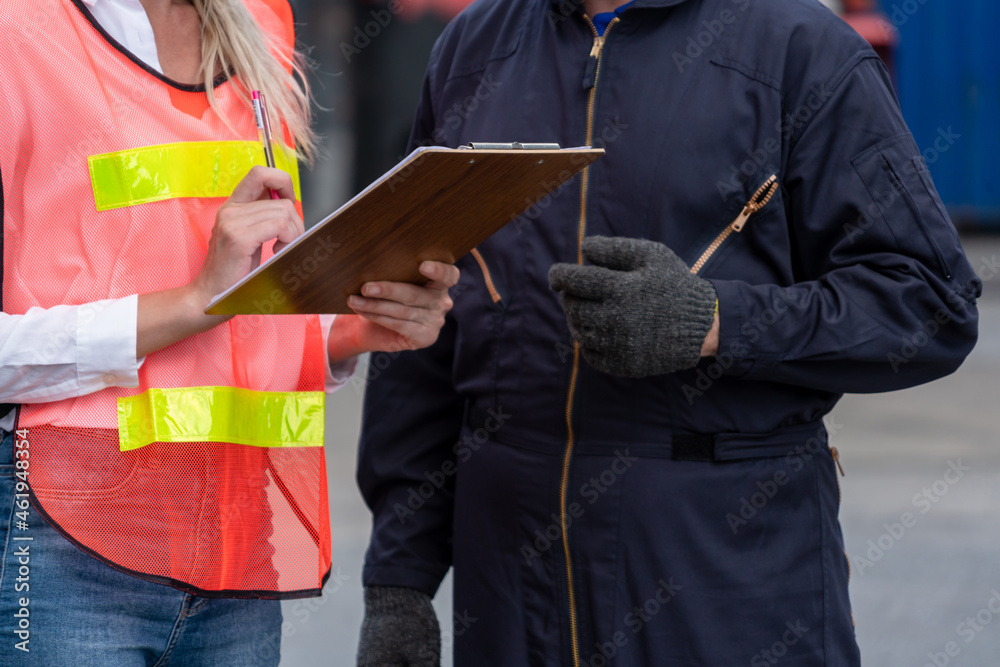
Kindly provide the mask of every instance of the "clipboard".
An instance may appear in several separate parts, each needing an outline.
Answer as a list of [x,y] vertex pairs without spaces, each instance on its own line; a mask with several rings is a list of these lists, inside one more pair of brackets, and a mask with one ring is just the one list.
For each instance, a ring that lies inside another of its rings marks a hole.
[[216,296],[204,311],[208,314],[331,314],[352,313],[345,300],[367,282],[376,280],[422,284],[428,281],[417,268],[425,260],[453,263],[604,154],[604,150],[586,147],[561,149],[555,144],[473,144],[463,148],[419,147],[378,180],[223,293]]

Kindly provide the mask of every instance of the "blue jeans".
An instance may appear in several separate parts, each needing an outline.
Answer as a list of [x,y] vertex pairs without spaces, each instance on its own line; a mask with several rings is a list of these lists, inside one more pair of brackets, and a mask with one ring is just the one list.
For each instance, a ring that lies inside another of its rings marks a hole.
[[167,586],[151,583],[115,570],[83,552],[60,535],[18,497],[13,454],[13,434],[0,432],[0,653],[0,666],[89,667],[196,667],[259,667],[279,665],[282,618],[279,601],[198,598]]

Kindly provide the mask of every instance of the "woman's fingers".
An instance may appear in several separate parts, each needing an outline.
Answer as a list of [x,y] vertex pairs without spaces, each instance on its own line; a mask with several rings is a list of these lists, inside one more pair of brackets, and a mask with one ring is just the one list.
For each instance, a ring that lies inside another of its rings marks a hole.
[[[454,266],[436,262],[425,262],[421,267],[421,273],[431,280],[428,285],[420,286],[405,283],[385,282],[368,283],[362,287],[363,296],[350,296],[347,303],[356,313],[377,327],[381,334],[372,336],[371,342],[380,345],[387,340],[382,335],[390,335],[391,345],[399,345],[406,349],[418,349],[431,345],[436,341],[445,321],[445,315],[451,310],[453,303],[447,290],[458,282],[459,272]],[[375,343],[376,338],[383,342]]]
[[428,286],[419,286],[406,283],[380,282],[367,284],[362,287],[362,296],[369,300],[391,302],[417,308],[440,310],[443,309],[446,313],[451,307],[451,301],[447,289],[435,288]]
[[[273,238],[277,239],[274,249],[276,253],[305,232],[303,220],[298,214],[294,204],[288,199],[281,200],[262,200],[251,205],[260,207],[252,222],[248,221],[248,227],[253,228],[264,223],[265,228],[253,230],[264,235],[262,243]],[[265,226],[273,219],[285,224],[274,227]],[[274,233],[267,237],[270,232]]]
[[[387,315],[357,310],[357,314],[363,318],[398,336],[394,345],[407,349],[419,349],[432,345],[437,339],[440,329],[443,324],[443,315],[440,323],[436,326],[430,326],[411,320],[393,318]],[[384,346],[380,346],[380,349],[389,349]]]
[[387,300],[411,306],[426,308],[450,310],[452,303],[446,291],[458,283],[459,271],[454,265],[428,261],[421,264],[420,269],[421,273],[432,280],[428,284],[422,286],[405,283],[385,282],[373,282],[364,284],[361,289],[362,296]]
[[262,214],[248,216],[238,224],[232,224],[219,229],[217,246],[218,253],[217,260],[224,262],[248,256],[268,241],[276,238],[280,242],[288,243],[299,235],[287,221]]
[[228,204],[220,211],[217,223],[217,228],[222,236],[229,240],[241,240],[258,245],[275,238],[281,243],[287,244],[304,233],[304,225],[295,208],[293,203],[287,200],[264,200],[247,204]]
[[266,167],[254,166],[234,189],[229,201],[235,203],[247,203],[264,199],[269,200],[269,190],[275,190],[282,198],[294,202],[296,198],[291,177],[285,171]]
[[432,281],[429,287],[434,286],[438,289],[447,289],[456,285],[460,277],[460,273],[457,267],[451,264],[447,264],[442,262],[426,261],[420,265],[420,272]]
[[277,204],[284,204],[287,217],[287,227],[286,234],[276,234],[276,241],[272,251],[277,253],[305,232],[304,223],[293,203],[287,199],[273,202]]
[[263,199],[241,202],[240,198],[251,197],[255,183],[263,187],[274,183],[273,174],[248,174],[241,185],[242,191],[236,193],[219,209],[209,243],[208,253],[204,265],[191,287],[209,298],[229,288],[259,264],[262,244],[275,238],[277,251],[304,233],[304,225],[292,201]]
[[440,306],[436,308],[423,307],[407,305],[396,301],[383,299],[374,299],[354,296],[348,298],[348,305],[356,312],[360,314],[377,314],[391,317],[395,319],[435,325],[443,324],[443,317],[450,309],[450,304],[446,304],[442,301]]

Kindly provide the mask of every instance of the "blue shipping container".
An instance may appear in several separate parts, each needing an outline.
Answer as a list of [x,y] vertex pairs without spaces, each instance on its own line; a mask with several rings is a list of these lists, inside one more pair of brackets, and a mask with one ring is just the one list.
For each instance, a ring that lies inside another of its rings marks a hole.
[[940,194],[957,224],[1000,229],[1000,0],[882,0],[883,11],[898,29],[900,40],[895,62],[897,88],[904,115],[927,162]]

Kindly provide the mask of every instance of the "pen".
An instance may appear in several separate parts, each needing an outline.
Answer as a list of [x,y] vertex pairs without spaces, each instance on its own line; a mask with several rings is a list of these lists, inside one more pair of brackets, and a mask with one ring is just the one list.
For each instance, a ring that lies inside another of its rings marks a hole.
[[[266,163],[268,167],[275,168],[275,164],[271,138],[271,133],[269,120],[264,95],[255,89],[252,93],[252,102],[260,140],[264,149]],[[270,195],[272,200],[282,199],[276,191],[271,188]]]

